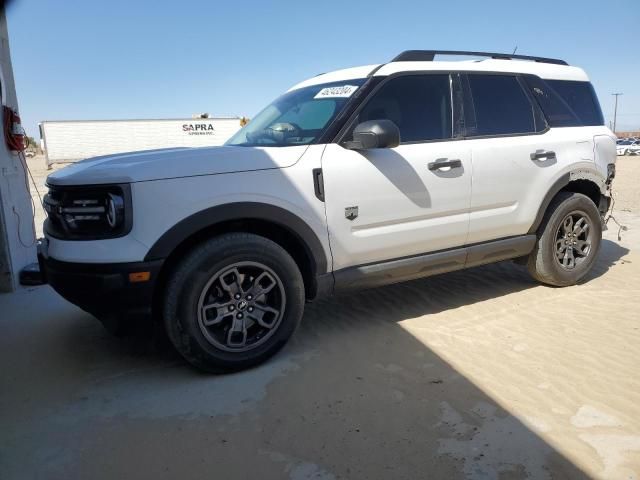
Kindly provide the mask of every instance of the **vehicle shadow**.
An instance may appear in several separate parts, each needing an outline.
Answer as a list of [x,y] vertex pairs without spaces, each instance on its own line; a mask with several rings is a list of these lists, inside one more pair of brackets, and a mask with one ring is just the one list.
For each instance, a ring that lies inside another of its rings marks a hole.
[[408,160],[391,149],[374,149],[360,152],[359,153],[365,158],[390,182],[396,187],[398,191],[404,195],[417,206],[421,208],[427,209],[431,207],[431,196],[425,185],[425,183]]
[[[149,350],[144,339],[113,339],[93,318],[60,299],[48,286],[33,291],[45,299],[20,304],[10,322],[3,321],[0,360],[7,366],[0,374],[2,404],[0,441],[6,446],[2,470],[4,479],[26,476],[108,478],[131,476],[138,478],[174,478],[177,470],[183,478],[202,478],[214,471],[222,478],[278,478],[430,478],[588,478],[581,469],[458,369],[401,325],[402,321],[505,296],[536,286],[523,267],[507,262],[337,297],[308,305],[301,328],[284,351],[258,368],[230,375],[212,376],[194,372],[172,350]],[[600,276],[628,251],[606,239],[590,280]],[[488,351],[509,369],[510,352]],[[521,376],[516,387],[534,392],[537,388]],[[429,322],[428,328],[447,327]]]
[[[332,465],[331,472],[363,478],[589,478],[582,470],[516,416],[502,406],[483,389],[483,385],[472,382],[450,363],[400,325],[403,321],[513,294],[540,285],[529,277],[525,268],[508,261],[467,270],[341,296],[308,306],[303,323],[288,353],[292,355],[313,351],[314,355],[298,370],[272,386],[270,392],[274,402],[263,405],[260,416],[266,433],[261,437],[274,451],[285,452],[293,458],[316,460],[318,451]],[[589,278],[594,279],[603,274],[629,250],[605,239],[599,259]],[[492,361],[507,370],[512,362],[511,351],[491,351]],[[523,391],[541,390],[526,377],[515,375],[520,381],[513,387]],[[424,328],[449,329],[448,325],[426,321]],[[294,445],[287,443],[296,435],[306,440]]]
[[[393,315],[397,317],[396,321],[453,309],[504,296],[527,289],[540,286],[540,284],[530,276],[525,266],[508,261],[481,266],[444,274],[359,292],[339,294],[334,300],[338,305],[351,303],[355,299],[372,295],[382,295],[389,298],[393,308]],[[598,257],[592,269],[579,283],[582,284],[595,279],[603,275],[624,256],[629,253],[628,249],[612,241],[603,239]],[[393,298],[405,298],[410,301],[395,302]],[[309,315],[307,307],[306,320]]]
[[580,281],[581,284],[602,276],[604,274],[623,257],[629,253],[629,249],[626,248],[613,241],[603,238],[597,260],[590,272]]

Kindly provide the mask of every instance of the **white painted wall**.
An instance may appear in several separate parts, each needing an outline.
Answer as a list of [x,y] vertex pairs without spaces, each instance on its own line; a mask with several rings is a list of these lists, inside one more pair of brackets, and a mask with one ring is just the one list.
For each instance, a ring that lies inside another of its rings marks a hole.
[[[25,169],[19,157],[8,150],[2,133],[0,137],[0,291],[11,291],[17,287],[19,271],[26,265],[36,261],[36,252],[32,204]],[[17,111],[17,101],[10,55],[6,18],[4,8],[0,8],[0,78],[2,82],[3,102]]]
[[99,121],[45,121],[40,124],[47,163],[69,162],[91,157],[117,153],[173,147],[196,147],[221,145],[240,129],[240,118],[129,120]]

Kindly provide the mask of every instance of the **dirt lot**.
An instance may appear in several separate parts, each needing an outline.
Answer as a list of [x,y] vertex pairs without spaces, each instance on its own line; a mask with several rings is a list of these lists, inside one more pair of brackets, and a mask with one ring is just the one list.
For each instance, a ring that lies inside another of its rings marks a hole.
[[410,479],[427,478],[571,478],[638,479],[640,473],[640,157],[625,157],[618,160],[615,219],[629,228],[618,241],[618,228],[611,220],[596,267],[582,284],[562,289],[541,286],[532,281],[522,267],[507,262],[331,299],[308,306],[301,329],[282,353],[262,367],[225,377],[196,374],[171,352],[158,353],[139,341],[111,339],[94,319],[61,299],[47,286],[0,297],[0,363],[0,479],[141,478],[322,478]]

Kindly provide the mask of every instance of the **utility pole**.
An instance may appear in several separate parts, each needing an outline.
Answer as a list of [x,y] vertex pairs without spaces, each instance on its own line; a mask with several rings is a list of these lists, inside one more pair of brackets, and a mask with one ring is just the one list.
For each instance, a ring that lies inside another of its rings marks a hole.
[[614,135],[616,131],[617,111],[618,101],[618,97],[621,95],[623,95],[623,93],[614,93],[611,95],[615,96],[614,116],[613,125],[613,129]]

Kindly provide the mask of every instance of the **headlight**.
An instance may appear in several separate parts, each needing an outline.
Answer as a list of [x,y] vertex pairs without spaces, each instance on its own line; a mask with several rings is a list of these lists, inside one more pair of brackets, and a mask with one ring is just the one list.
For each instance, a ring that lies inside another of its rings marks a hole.
[[45,231],[53,237],[68,240],[86,240],[112,238],[126,235],[131,229],[132,224],[131,211],[131,198],[129,185],[103,185],[98,186],[78,186],[69,187],[49,186],[49,192],[44,198],[43,203],[48,217],[45,223]]

